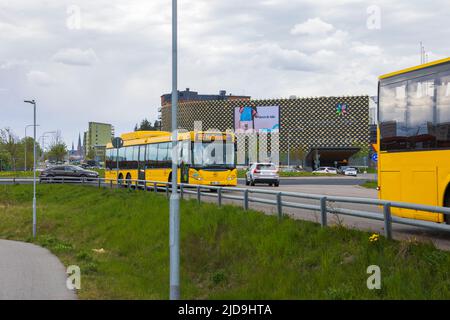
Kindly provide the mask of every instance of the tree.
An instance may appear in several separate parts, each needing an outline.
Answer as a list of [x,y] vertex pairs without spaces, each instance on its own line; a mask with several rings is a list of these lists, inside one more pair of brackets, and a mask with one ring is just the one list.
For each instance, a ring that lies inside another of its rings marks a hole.
[[156,120],[153,125],[146,119],[145,119],[141,121],[139,127],[136,123],[134,131],[158,131],[160,126],[158,121]]
[[94,160],[95,158],[95,149],[93,148],[91,148],[88,152],[86,156],[86,159],[89,160]]
[[18,158],[19,160],[18,154],[19,156],[19,147],[18,142],[19,144],[18,138],[13,132],[10,128],[3,128],[5,129],[0,129],[0,143],[2,146],[2,150],[8,154],[9,154],[11,167],[13,171],[16,171],[16,166]]
[[56,161],[64,161],[68,151],[67,148],[66,144],[63,142],[59,142],[53,144],[48,152],[48,155],[49,159]]

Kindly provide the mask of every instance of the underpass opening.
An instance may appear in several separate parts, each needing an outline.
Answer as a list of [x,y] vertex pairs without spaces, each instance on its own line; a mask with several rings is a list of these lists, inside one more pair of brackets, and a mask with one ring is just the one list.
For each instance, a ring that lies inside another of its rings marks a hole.
[[305,159],[306,163],[306,166],[311,167],[315,170],[319,167],[327,166],[330,167],[336,167],[345,166],[349,164],[349,159],[354,155],[360,151],[361,149],[357,147],[319,147],[315,148],[311,148]]

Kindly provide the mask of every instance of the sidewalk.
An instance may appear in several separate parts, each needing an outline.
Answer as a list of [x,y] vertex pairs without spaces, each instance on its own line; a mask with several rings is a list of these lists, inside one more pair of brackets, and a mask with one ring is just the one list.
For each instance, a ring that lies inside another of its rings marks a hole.
[[66,287],[66,272],[65,268],[59,260],[52,254],[48,250],[33,244],[6,240],[0,240],[0,300],[72,300],[77,298],[75,293],[69,291]]

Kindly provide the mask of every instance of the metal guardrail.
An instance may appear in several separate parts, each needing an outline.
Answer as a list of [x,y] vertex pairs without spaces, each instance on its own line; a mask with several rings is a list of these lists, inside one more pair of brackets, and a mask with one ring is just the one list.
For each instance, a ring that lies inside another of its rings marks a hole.
[[[320,222],[323,227],[328,226],[328,213],[380,221],[384,221],[384,230],[386,238],[392,239],[392,223],[431,229],[433,230],[450,232],[450,225],[399,217],[391,215],[391,208],[397,208],[415,210],[450,215],[450,208],[376,199],[332,196],[270,190],[264,189],[252,189],[235,187],[206,186],[181,183],[178,187],[181,198],[189,194],[194,195],[200,204],[203,197],[216,197],[218,206],[222,206],[224,199],[241,201],[243,209],[248,211],[250,203],[266,204],[275,206],[279,219],[283,219],[283,208],[290,208],[303,209],[320,212],[321,218]],[[78,183],[92,185],[100,187],[114,187],[141,188],[148,191],[164,191],[168,197],[171,191],[171,182],[167,182],[143,180],[120,180],[100,178],[76,178],[72,177],[50,178],[41,177],[39,182],[58,183]],[[341,203],[364,204],[383,208],[382,213],[342,208],[334,208],[329,205],[332,203]],[[31,178],[13,178],[9,179],[0,179],[0,182],[18,183],[31,182]],[[284,200],[288,198],[316,200],[317,204],[298,203]],[[257,197],[251,195],[270,195],[275,196],[275,200]],[[232,195],[223,192],[230,192],[239,193],[242,195]],[[215,192],[205,192],[206,190]]]

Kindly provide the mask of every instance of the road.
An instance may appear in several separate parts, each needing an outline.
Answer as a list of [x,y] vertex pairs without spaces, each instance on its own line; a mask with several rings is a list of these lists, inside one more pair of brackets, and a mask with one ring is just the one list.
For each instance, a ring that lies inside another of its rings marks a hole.
[[66,277],[65,268],[58,259],[47,250],[41,247],[28,243],[4,240],[0,240],[0,300],[71,300],[76,299],[76,295],[71,291],[66,288]]

